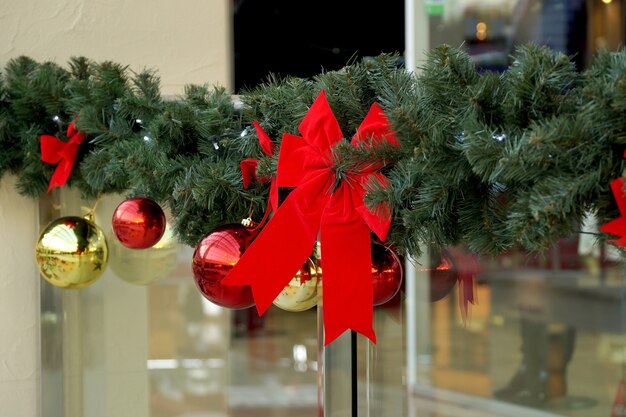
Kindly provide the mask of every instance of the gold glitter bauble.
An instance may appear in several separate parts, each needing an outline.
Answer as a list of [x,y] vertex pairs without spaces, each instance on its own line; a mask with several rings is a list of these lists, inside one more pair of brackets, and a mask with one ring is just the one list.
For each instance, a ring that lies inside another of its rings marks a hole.
[[175,268],[178,258],[180,247],[172,231],[171,227],[167,224],[162,238],[153,246],[145,249],[131,249],[126,247],[113,235],[108,239],[110,248],[110,267],[117,277],[129,283],[137,285],[148,285],[164,278]]
[[95,282],[105,270],[107,264],[108,252],[106,239],[101,229],[91,221],[80,217],[71,216],[57,219],[48,224],[41,234],[36,245],[35,254],[37,265],[43,277],[52,284],[58,287],[76,289],[85,287]]
[[284,310],[292,312],[300,312],[311,308],[317,305],[318,299],[318,281],[320,277],[318,269],[313,261],[309,258],[289,283],[274,300],[273,304]]

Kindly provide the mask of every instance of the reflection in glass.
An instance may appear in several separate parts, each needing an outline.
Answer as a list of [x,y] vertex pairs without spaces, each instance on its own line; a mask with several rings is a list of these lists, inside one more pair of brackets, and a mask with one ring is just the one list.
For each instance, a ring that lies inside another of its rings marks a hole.
[[508,404],[546,410],[560,416],[611,415],[616,388],[622,376],[621,370],[626,358],[626,318],[624,314],[626,288],[619,256],[610,247],[588,244],[589,235],[580,235],[563,240],[545,253],[535,254],[514,250],[494,258],[478,257],[460,247],[449,248],[449,253],[461,272],[468,263],[459,260],[473,258],[482,266],[475,275],[478,305],[473,306],[469,322],[464,322],[458,309],[458,294],[454,292],[432,304],[432,368],[430,374],[431,383],[445,392],[466,394],[499,401],[490,406],[505,411]]

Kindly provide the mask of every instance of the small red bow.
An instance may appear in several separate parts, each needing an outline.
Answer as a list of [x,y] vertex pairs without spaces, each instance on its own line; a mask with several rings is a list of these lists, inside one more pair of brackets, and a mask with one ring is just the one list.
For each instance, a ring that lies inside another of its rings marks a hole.
[[[246,189],[249,187],[252,180],[258,180],[265,183],[266,182],[271,181],[270,188],[270,201],[271,207],[275,212],[278,207],[278,188],[276,184],[275,178],[257,178],[256,173],[256,169],[259,162],[258,159],[249,158],[241,161],[240,166],[242,173],[243,184]],[[257,121],[253,121],[262,150],[268,156],[273,156],[275,147],[270,138]]]
[[[599,227],[601,231],[619,236],[620,238],[615,240],[611,240],[610,242],[621,247],[626,247],[626,194],[624,190],[624,181],[623,176],[612,181],[610,185],[621,216]],[[626,158],[626,151],[624,151],[623,157]]]
[[623,178],[617,178],[611,182],[611,188],[615,198],[621,216],[599,227],[601,231],[619,236],[619,239],[609,241],[621,247],[626,247],[626,194],[624,191],[624,182]]
[[49,182],[48,192],[54,187],[61,187],[66,183],[72,170],[76,158],[78,153],[79,146],[86,137],[85,133],[76,130],[73,122],[68,126],[67,135],[70,141],[64,142],[54,136],[48,135],[41,135],[40,139],[41,157],[42,161],[49,164],[58,164]]
[[[295,187],[222,283],[229,285],[251,285],[258,312],[263,314],[283,288],[293,277],[310,255],[319,233],[323,263],[323,294],[325,345],[330,343],[348,329],[355,330],[376,342],[376,337],[373,328],[373,299],[370,242],[370,228],[384,241],[390,225],[391,218],[389,205],[383,205],[373,213],[364,205],[365,184],[375,181],[384,186],[388,185],[386,178],[377,172],[384,164],[358,164],[341,173],[336,172],[333,148],[345,138],[322,90],[299,126],[302,137],[284,133],[279,156],[276,183],[278,187]],[[351,142],[353,146],[369,148],[384,143],[399,145],[386,116],[378,104],[374,103]]]

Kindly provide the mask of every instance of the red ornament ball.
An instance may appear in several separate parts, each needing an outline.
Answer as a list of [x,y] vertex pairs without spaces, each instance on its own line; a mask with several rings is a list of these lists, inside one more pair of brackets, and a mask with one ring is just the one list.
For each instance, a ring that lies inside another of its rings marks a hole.
[[241,286],[222,285],[222,281],[239,260],[256,235],[251,233],[245,226],[237,224],[230,224],[215,229],[201,240],[194,251],[192,267],[195,281],[198,288],[205,298],[218,305],[233,309],[244,309],[253,306],[254,302],[251,287],[247,285]]
[[373,302],[374,306],[378,306],[386,303],[394,297],[401,287],[403,276],[403,271],[401,261],[395,252],[391,249],[377,242],[372,242],[371,247],[372,266]]
[[445,250],[438,254],[434,253],[431,257],[431,267],[429,268],[430,276],[430,299],[432,303],[445,297],[451,292],[458,280],[458,271],[452,259]]
[[159,242],[165,231],[166,221],[164,213],[160,206],[155,202],[149,198],[135,197],[122,202],[115,210],[112,217],[112,228],[119,241],[125,246],[132,249],[143,249],[151,247]]

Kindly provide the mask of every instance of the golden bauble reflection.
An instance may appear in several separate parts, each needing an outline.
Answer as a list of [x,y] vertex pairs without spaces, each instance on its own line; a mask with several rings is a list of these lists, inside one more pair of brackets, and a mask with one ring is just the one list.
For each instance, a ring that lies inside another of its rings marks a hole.
[[112,232],[108,238],[110,249],[110,266],[115,275],[126,282],[137,285],[148,285],[159,281],[168,276],[175,267],[178,259],[178,254],[181,248],[174,235],[171,227],[167,223],[163,236],[154,246],[144,249],[131,249],[124,246]]
[[74,289],[83,288],[93,283],[99,278],[106,268],[108,256],[107,242],[101,229],[91,221],[80,217],[71,216],[57,219],[48,224],[41,234],[36,245],[35,254],[37,265],[43,277],[49,282],[57,287]]
[[317,305],[319,295],[318,292],[318,286],[321,276],[320,272],[313,260],[309,258],[289,283],[274,300],[273,304],[284,310],[292,312],[300,312],[311,308]]

